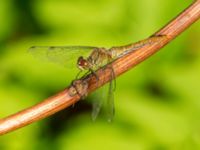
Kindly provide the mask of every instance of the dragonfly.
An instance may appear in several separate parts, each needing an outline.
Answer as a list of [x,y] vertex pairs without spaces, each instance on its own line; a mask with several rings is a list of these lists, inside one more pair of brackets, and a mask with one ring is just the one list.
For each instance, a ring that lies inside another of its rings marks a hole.
[[[95,75],[95,71],[104,66],[121,57],[141,48],[148,45],[158,44],[162,42],[166,37],[166,35],[156,35],[158,36],[153,36],[135,43],[129,44],[124,46],[120,46],[108,48],[101,47],[85,46],[32,46],[29,51],[35,56],[39,58],[46,59],[50,61],[64,65],[66,67],[73,67],[77,66],[77,67],[80,71],[77,75],[77,79],[80,74],[80,73],[84,71],[94,73]],[[99,113],[102,105],[102,100],[99,99],[107,99],[107,106],[108,120],[109,122],[113,120],[114,112],[115,112],[114,107],[114,98],[113,94],[115,87],[112,81],[115,79],[115,74],[113,69],[110,70],[112,70],[111,75],[112,76],[109,85],[108,89],[107,96],[104,95],[99,98],[96,98],[96,101],[94,101],[93,106],[92,116],[93,120],[95,120]]]

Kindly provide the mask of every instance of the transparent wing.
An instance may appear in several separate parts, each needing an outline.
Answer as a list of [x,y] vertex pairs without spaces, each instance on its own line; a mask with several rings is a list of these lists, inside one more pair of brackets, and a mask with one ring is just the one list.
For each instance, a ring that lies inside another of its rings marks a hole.
[[93,99],[92,97],[92,120],[95,121],[99,114],[102,108],[104,101],[106,100],[107,104],[106,102],[106,113],[108,122],[112,122],[112,121],[114,117],[115,110],[114,105],[114,90],[113,86],[114,87],[113,83],[114,83],[112,79],[109,84],[104,86],[99,90],[95,92],[95,95]]
[[65,66],[66,67],[76,66],[76,62],[79,56],[87,57],[96,47],[84,46],[34,46],[30,48],[29,51],[32,55],[40,59],[44,60],[48,60],[52,62],[58,63]]
[[110,81],[108,89],[107,102],[107,116],[108,122],[112,122],[112,121],[114,117],[115,110],[114,103],[114,94],[115,84],[114,86],[115,82],[114,80],[116,79],[113,77],[111,78],[114,79]]
[[92,99],[92,112],[91,117],[92,115],[92,120],[95,121],[99,114],[102,107],[103,103],[106,98],[105,90],[106,90],[105,86],[104,86],[99,89],[100,90],[95,91],[94,96]]
[[106,113],[108,121],[108,122],[112,122],[112,121],[114,117],[115,110],[114,105],[114,91],[116,86],[114,70],[111,68],[110,67],[111,75],[111,79],[113,79],[109,82],[110,83],[105,85],[95,92],[92,105],[93,106],[92,113],[92,119],[93,121],[96,120],[97,117],[100,112],[101,109],[104,102],[104,101],[108,102],[106,104]]

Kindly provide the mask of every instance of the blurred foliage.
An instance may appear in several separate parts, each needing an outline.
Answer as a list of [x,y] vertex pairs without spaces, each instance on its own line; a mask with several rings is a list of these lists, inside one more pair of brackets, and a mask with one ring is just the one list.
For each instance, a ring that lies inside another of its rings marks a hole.
[[[85,100],[78,103],[73,107],[62,111],[46,119],[35,123],[16,131],[0,137],[0,150],[24,150],[28,149],[32,150],[41,149],[45,150],[88,149],[123,149],[146,150],[196,150],[200,149],[200,82],[200,41],[200,23],[195,24],[160,52],[141,64],[117,79],[117,89],[115,93],[116,114],[113,123],[108,123],[101,113],[95,122],[91,122],[91,101]],[[0,117],[2,118],[41,101],[45,98],[54,94],[66,87],[71,81],[77,73],[77,69],[69,70],[55,64],[40,61],[35,59],[27,53],[27,49],[33,45],[79,45],[102,46],[110,47],[114,45],[122,45],[145,38],[161,27],[188,6],[193,0],[186,0],[183,2],[171,0],[166,1],[158,0],[142,0],[138,1],[128,0],[46,0],[42,1],[38,0],[1,0],[0,5],[0,109]]]

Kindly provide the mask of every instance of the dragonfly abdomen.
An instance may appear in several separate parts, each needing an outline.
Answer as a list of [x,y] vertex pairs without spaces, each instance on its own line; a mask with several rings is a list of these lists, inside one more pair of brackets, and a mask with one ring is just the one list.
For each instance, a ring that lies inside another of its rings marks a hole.
[[155,43],[160,43],[158,42],[162,41],[163,38],[167,38],[166,35],[161,35],[159,36],[154,36],[140,41],[135,43],[123,46],[115,47],[111,47],[113,48],[109,49],[110,54],[111,52],[112,58],[114,58],[115,59],[124,55],[130,52],[138,49],[143,47],[147,45],[151,45]]

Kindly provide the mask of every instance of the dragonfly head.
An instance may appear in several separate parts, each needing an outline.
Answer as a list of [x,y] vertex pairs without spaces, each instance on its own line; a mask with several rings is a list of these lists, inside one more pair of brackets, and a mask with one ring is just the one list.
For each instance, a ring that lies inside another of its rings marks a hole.
[[88,62],[88,61],[81,56],[78,58],[77,65],[80,70],[87,70],[91,67],[88,66],[90,66]]

